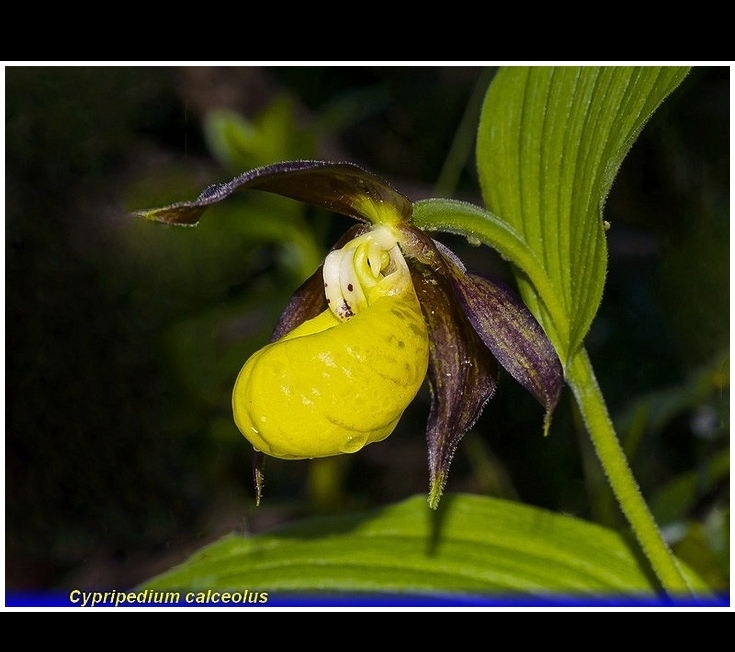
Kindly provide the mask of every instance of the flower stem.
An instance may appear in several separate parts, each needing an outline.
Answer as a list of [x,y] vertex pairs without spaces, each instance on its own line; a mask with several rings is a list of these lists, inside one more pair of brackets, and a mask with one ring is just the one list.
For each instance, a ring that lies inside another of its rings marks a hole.
[[693,591],[664,540],[641,494],[616,435],[590,361],[583,347],[570,360],[566,370],[566,379],[574,394],[597,454],[609,483],[645,554],[665,591],[674,596],[692,595]]

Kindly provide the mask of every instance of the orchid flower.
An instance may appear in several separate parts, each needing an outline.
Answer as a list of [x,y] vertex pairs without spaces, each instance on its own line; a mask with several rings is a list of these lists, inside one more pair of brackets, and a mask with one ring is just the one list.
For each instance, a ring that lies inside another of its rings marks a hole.
[[328,254],[319,269],[296,291],[275,327],[271,342],[248,359],[235,382],[232,401],[235,424],[255,449],[255,481],[258,503],[262,492],[264,455],[287,459],[305,459],[353,452],[389,436],[428,376],[432,399],[426,432],[430,478],[429,505],[436,508],[447,480],[451,460],[463,435],[473,426],[497,387],[499,364],[545,407],[545,433],[563,386],[563,370],[552,344],[522,301],[506,285],[469,271],[449,249],[412,224],[412,202],[386,182],[350,162],[298,161],[273,164],[247,172],[227,183],[208,186],[196,200],[135,213],[138,217],[172,224],[195,225],[209,206],[240,190],[266,191],[349,216],[357,221]]

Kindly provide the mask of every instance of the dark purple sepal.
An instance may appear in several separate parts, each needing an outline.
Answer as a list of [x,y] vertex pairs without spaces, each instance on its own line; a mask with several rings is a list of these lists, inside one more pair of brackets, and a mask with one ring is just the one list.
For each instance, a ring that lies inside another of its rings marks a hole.
[[149,220],[182,225],[196,225],[207,207],[221,201],[236,191],[251,190],[260,190],[283,196],[342,214],[364,222],[375,223],[381,219],[376,212],[377,208],[387,206],[402,221],[408,220],[412,212],[412,206],[409,200],[385,181],[356,165],[347,162],[307,161],[293,161],[273,164],[251,170],[225,183],[208,186],[195,201],[177,203],[165,207],[136,211],[134,215]]
[[449,277],[427,273],[412,268],[413,282],[429,329],[430,347],[428,376],[431,389],[431,405],[427,428],[427,437],[430,479],[429,503],[432,508],[436,508],[447,480],[450,465],[456,449],[463,435],[472,427],[495,390],[497,382],[497,362],[478,336],[455,297]]

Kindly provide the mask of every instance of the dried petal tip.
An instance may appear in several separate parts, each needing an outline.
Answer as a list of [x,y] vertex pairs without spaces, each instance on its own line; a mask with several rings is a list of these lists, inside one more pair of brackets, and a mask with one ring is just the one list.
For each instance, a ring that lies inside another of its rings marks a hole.
[[254,455],[253,464],[253,475],[254,485],[256,492],[256,507],[260,505],[263,491],[264,480],[263,467],[265,459],[265,455],[261,451],[256,451]]
[[555,405],[548,409],[545,414],[543,425],[543,434],[545,438],[548,434],[551,425],[553,412]]

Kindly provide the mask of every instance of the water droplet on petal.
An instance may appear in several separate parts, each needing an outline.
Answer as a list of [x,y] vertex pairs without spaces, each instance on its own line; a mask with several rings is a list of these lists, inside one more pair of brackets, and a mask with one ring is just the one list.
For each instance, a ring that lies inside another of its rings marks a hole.
[[367,435],[360,434],[347,437],[344,443],[340,448],[341,451],[345,453],[353,453],[358,451],[363,448],[366,444],[367,440]]

